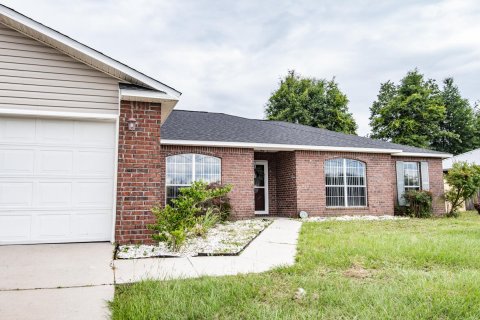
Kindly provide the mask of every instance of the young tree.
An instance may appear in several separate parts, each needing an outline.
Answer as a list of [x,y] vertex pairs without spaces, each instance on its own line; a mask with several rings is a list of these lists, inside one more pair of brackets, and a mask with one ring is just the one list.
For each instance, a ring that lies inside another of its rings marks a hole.
[[443,83],[443,89],[441,93],[442,100],[446,110],[445,118],[440,123],[441,134],[432,142],[432,147],[436,150],[454,154],[460,154],[468,151],[474,149],[475,145],[475,117],[474,110],[467,99],[462,98],[459,91],[452,78],[446,78]]
[[288,72],[287,76],[280,81],[279,87],[272,95],[267,102],[265,111],[267,119],[272,120],[279,120],[311,126],[341,132],[352,134],[356,134],[357,125],[352,115],[348,109],[348,100],[346,95],[340,91],[337,84],[334,79],[328,81],[324,79],[306,78],[299,75],[293,70]]
[[458,209],[465,201],[473,197],[477,193],[480,188],[480,165],[470,164],[466,162],[458,162],[453,164],[452,168],[448,172],[444,178],[450,187],[450,188],[445,194],[445,199],[451,204],[451,208],[447,215],[450,216],[458,216]]
[[433,80],[425,80],[423,75],[418,72],[418,70],[409,71],[398,86],[389,81],[382,84],[377,99],[370,108],[371,113],[370,122],[372,129],[371,137],[378,139],[387,140],[397,143],[426,148],[430,147],[435,138],[444,133],[440,127],[440,123],[445,117],[445,110],[438,87]]

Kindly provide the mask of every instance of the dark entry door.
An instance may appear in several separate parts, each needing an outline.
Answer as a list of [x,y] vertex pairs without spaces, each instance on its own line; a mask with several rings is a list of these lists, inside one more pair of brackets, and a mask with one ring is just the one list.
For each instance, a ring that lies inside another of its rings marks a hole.
[[268,214],[268,161],[255,161],[254,176],[254,185],[255,207],[255,214]]

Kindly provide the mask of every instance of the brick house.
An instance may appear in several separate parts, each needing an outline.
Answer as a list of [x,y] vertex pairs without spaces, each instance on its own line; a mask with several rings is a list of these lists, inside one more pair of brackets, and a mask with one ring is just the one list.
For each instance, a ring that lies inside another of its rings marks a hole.
[[347,214],[394,215],[396,204],[402,204],[402,193],[408,189],[425,189],[433,192],[435,214],[442,214],[445,209],[443,202],[442,158],[450,156],[442,153],[299,125],[275,121],[255,120],[215,113],[173,110],[180,96],[180,92],[13,10],[0,4],[0,244],[114,241],[121,243],[148,242],[151,236],[146,226],[153,221],[151,207],[158,204],[163,205],[178,194],[178,190],[196,180],[232,184],[233,218],[247,218],[261,215],[295,217],[303,210],[311,215],[343,215]]

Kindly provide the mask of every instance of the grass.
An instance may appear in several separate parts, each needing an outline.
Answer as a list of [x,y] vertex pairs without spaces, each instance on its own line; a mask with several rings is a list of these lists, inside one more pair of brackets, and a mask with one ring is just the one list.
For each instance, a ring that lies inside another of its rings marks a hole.
[[[224,277],[207,277],[196,279],[158,282],[150,281],[118,287],[111,305],[113,319],[480,319],[480,215],[469,211],[457,219],[441,219],[389,221],[371,221],[304,223],[299,241],[297,262],[294,266],[277,269],[267,273]],[[298,288],[304,288],[307,294],[301,299],[293,299]]]

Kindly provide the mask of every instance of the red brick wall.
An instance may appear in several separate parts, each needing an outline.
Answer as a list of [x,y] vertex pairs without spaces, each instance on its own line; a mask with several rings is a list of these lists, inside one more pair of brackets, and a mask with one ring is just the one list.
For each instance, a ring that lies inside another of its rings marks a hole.
[[[418,161],[416,162],[424,161],[428,162],[429,172],[429,177],[430,191],[432,192],[433,202],[432,200],[433,212],[436,215],[441,215],[445,214],[445,200],[443,199],[444,191],[443,170],[442,163],[442,159],[434,158],[405,157],[392,157],[392,167],[395,172],[395,162],[398,161]],[[395,204],[397,200],[396,177],[395,175],[393,186],[394,186],[394,196],[393,194]]]
[[295,152],[277,152],[275,159],[277,162],[276,168],[277,186],[277,214],[281,216],[295,216],[297,213],[297,187],[299,184],[296,178],[296,157]]
[[[231,217],[237,219],[254,217],[253,160],[269,160],[269,206],[270,214],[284,216],[297,216],[299,211],[304,210],[313,215],[369,214],[374,215],[393,214],[396,201],[396,183],[395,160],[429,161],[430,185],[434,198],[434,214],[444,213],[445,209],[443,201],[443,180],[441,159],[394,157],[384,154],[299,151],[268,153],[270,152],[255,152],[251,149],[204,147],[170,146],[160,146],[161,109],[159,104],[121,101],[118,158],[116,233],[116,241],[120,243],[130,243],[151,242],[150,233],[146,225],[155,222],[150,210],[154,205],[165,205],[165,157],[181,153],[197,153],[219,157],[222,162],[222,183],[234,185],[230,196],[234,211]],[[368,206],[364,208],[326,208],[325,193],[324,161],[336,157],[345,157],[366,162]],[[132,116],[137,119],[137,131],[128,131],[126,120]]]
[[162,192],[161,199],[161,203],[165,204],[165,171],[166,157],[172,155],[184,153],[195,153],[213,156],[221,158],[222,184],[231,184],[233,188],[230,194],[231,202],[233,207],[232,218],[240,219],[253,217],[254,213],[254,192],[253,187],[254,173],[253,169],[254,153],[252,149],[229,148],[203,147],[173,146],[163,145],[161,152],[161,186]]
[[[394,191],[393,181],[395,180],[395,172],[392,168],[391,156],[387,154],[353,153],[329,152],[303,151],[296,151],[297,202],[297,213],[302,210],[306,211],[311,215],[348,215],[357,214],[373,215],[394,214],[394,204],[392,200],[392,195]],[[326,208],[326,199],[324,167],[325,160],[339,157],[358,160],[366,163],[367,189],[367,207],[363,208]]]
[[[130,243],[151,242],[150,233],[146,226],[154,221],[153,216],[150,211],[153,206],[163,199],[162,174],[161,170],[162,161],[160,151],[161,104],[155,104],[136,102],[122,101],[120,110],[118,152],[117,199],[117,204],[115,234],[117,243]],[[137,121],[137,128],[134,132],[128,130],[126,120],[133,116]]]

